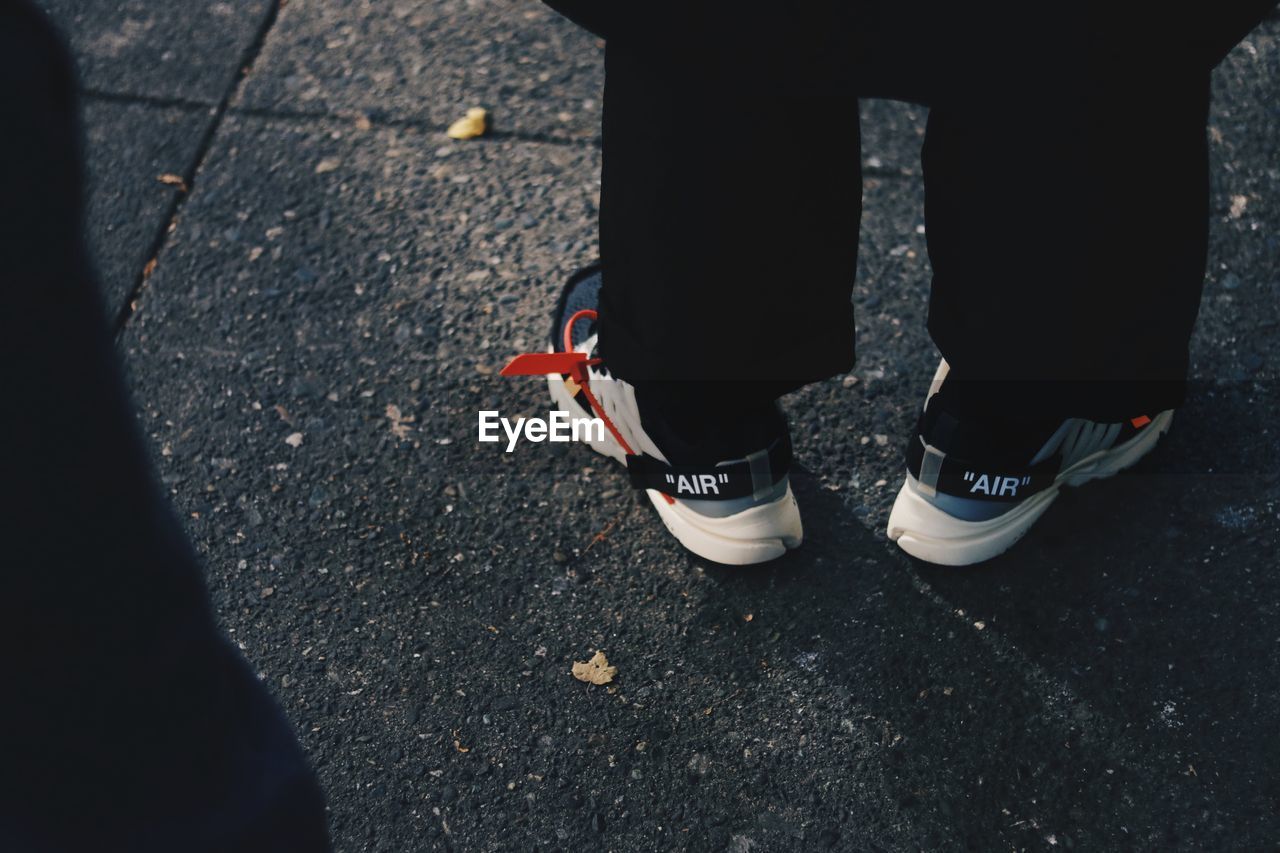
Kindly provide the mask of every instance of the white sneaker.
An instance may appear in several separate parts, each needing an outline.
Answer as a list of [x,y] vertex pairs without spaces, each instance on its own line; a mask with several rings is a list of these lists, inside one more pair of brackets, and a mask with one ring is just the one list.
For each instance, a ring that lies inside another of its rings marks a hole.
[[517,356],[503,371],[503,375],[546,374],[554,406],[572,418],[601,418],[606,428],[601,436],[589,436],[591,448],[626,465],[634,487],[643,488],[667,528],[684,547],[707,560],[730,565],[756,564],[774,559],[801,545],[803,534],[798,507],[787,477],[793,454],[786,422],[776,404],[755,421],[691,438],[672,431],[661,413],[642,407],[635,386],[611,376],[597,354],[596,310],[601,280],[599,266],[592,266],[571,277],[556,309],[550,353]]
[[1141,415],[1121,423],[1101,423],[1073,417],[1010,442],[984,434],[983,425],[963,423],[930,401],[941,391],[949,369],[944,360],[935,375],[915,437],[907,452],[907,475],[890,515],[886,534],[906,552],[930,563],[961,566],[980,562],[1001,554],[1019,540],[1057,497],[1060,488],[1110,476],[1130,466],[1150,451],[1172,424],[1172,409],[1151,416]]

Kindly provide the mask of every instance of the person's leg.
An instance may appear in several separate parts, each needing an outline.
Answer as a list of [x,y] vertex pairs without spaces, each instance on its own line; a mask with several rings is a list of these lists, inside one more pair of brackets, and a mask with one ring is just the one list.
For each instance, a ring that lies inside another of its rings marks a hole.
[[1001,58],[1014,73],[982,70],[943,92],[931,111],[924,155],[928,238],[934,276],[928,326],[951,369],[949,383],[969,386],[954,402],[976,417],[1017,413],[1117,421],[1178,406],[1183,398],[1190,336],[1198,308],[1207,252],[1208,204],[1206,127],[1210,65],[1245,28],[1237,9],[1198,23],[1094,15],[1090,21],[1061,21],[1056,34]]
[[990,559],[1012,546],[1054,501],[1061,488],[1111,476],[1137,462],[1156,445],[1184,396],[1190,334],[1196,317],[1207,252],[1208,185],[1206,133],[1210,66],[1241,25],[1235,13],[1192,22],[1178,16],[1187,10],[1068,11],[1043,38],[992,43],[936,93],[924,152],[928,238],[934,273],[929,329],[945,359],[906,450],[907,476],[890,516],[886,533],[907,552],[932,562],[963,565]]
[[600,226],[601,266],[573,275],[553,313],[552,355],[525,355],[504,368],[504,375],[558,373],[549,390],[556,408],[574,418],[598,417],[610,432],[589,444],[626,465],[634,486],[644,489],[673,536],[695,553],[720,563],[743,564],[770,560],[800,545],[803,530],[789,480],[791,448],[787,424],[775,401],[785,392],[852,366],[853,332],[851,303],[861,202],[857,99],[830,70],[847,62],[848,46],[830,3],[802,9],[744,7],[726,2],[593,5],[583,0],[554,0],[552,5],[607,38]]
[[158,493],[117,366],[83,238],[79,133],[71,63],[46,20],[26,2],[6,2],[0,9],[0,98],[7,122],[0,138],[0,278],[6,294],[0,317],[0,383],[7,405],[0,420],[0,543],[5,582],[0,607],[0,646],[7,650],[0,721],[0,849],[32,851],[125,849],[137,851],[320,851],[328,849],[323,798],[285,719],[213,622],[199,566],[176,520]]
[[551,4],[606,36],[606,79],[600,233],[604,278],[600,315],[602,351],[614,373],[641,386],[698,381],[696,396],[769,401],[801,384],[848,369],[854,357],[850,290],[854,281],[861,201],[857,101],[834,73],[841,45],[822,46],[826,12],[760,14],[744,8],[713,8],[661,20],[652,8],[604,15],[593,7],[561,1]]

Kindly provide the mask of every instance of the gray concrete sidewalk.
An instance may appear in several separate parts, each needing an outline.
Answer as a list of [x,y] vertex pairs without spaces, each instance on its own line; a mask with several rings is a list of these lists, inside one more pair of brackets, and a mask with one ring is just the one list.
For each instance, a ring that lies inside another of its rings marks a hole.
[[[860,363],[852,375],[809,387],[788,400],[801,465],[797,488],[810,541],[779,564],[743,571],[707,566],[679,549],[617,471],[585,451],[524,447],[511,457],[474,441],[476,411],[545,412],[542,384],[496,379],[505,358],[542,340],[551,300],[566,275],[595,254],[602,46],[532,0],[471,2],[43,0],[72,38],[83,71],[91,173],[91,223],[108,305],[159,472],[205,561],[218,614],[283,704],[323,779],[339,851],[527,849],[1243,849],[1273,845],[1280,832],[1280,584],[1273,566],[1280,526],[1276,428],[1280,278],[1280,26],[1271,21],[1231,55],[1215,75],[1213,257],[1195,349],[1196,391],[1164,445],[1129,475],[1067,495],[1024,544],[977,571],[933,569],[903,558],[881,533],[901,470],[900,451],[937,358],[923,327],[929,276],[917,164],[924,110],[881,102],[865,104],[866,201],[857,300]],[[599,647],[620,670],[616,689],[587,688],[568,671]],[[458,144],[442,130],[477,103],[494,111],[495,135]],[[393,405],[410,431],[394,434]]]

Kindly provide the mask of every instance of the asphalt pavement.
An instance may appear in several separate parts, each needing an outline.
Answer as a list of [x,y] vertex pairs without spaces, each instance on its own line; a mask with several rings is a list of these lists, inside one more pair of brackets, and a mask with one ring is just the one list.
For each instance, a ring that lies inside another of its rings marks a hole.
[[[189,0],[43,0],[70,38],[84,77],[91,225],[108,311],[159,475],[204,560],[217,614],[284,707],[327,790],[337,851],[544,850],[1274,849],[1280,836],[1280,442],[1272,419],[1280,401],[1280,22],[1269,21],[1226,59],[1214,78],[1212,258],[1194,351],[1194,392],[1163,445],[1129,474],[1067,494],[1016,550],[976,570],[936,569],[906,558],[882,535],[908,435],[937,357],[923,326],[929,280],[918,157],[926,110],[887,102],[864,102],[865,205],[857,302],[860,361],[853,371],[787,398],[801,471],[795,478],[809,539],[803,549],[767,567],[727,570],[682,552],[614,467],[580,447],[523,445],[513,455],[475,441],[477,410],[545,414],[543,385],[495,377],[508,356],[542,344],[548,309],[565,276],[595,256],[603,45],[532,0]],[[453,142],[443,129],[476,104],[491,109],[495,132],[480,140]],[[609,688],[575,682],[569,668],[602,649],[620,672]],[[778,169],[803,150],[776,152]]]

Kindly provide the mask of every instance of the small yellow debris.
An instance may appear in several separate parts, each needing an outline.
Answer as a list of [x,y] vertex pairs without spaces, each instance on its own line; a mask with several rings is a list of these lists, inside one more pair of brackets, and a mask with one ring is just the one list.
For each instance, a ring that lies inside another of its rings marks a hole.
[[302,445],[304,438],[303,434],[300,432],[294,432],[285,438],[285,443],[296,449]]
[[451,138],[461,140],[476,138],[485,134],[487,130],[487,111],[482,108],[477,107],[468,109],[464,117],[454,122],[447,130],[447,135]]
[[1242,217],[1247,207],[1249,200],[1247,196],[1241,195],[1234,195],[1231,200],[1229,215],[1231,219],[1238,219]]
[[593,657],[587,662],[574,662],[572,669],[572,675],[577,680],[596,685],[603,685],[612,682],[617,672],[617,668],[609,665],[606,655],[601,651],[597,651]]
[[320,161],[315,168],[315,174],[326,174],[337,170],[341,165],[341,161],[337,158],[325,158]]
[[748,613],[743,616],[744,621],[748,622],[752,621],[754,617],[752,613]]
[[184,179],[179,175],[171,173],[167,173],[158,176],[157,180],[163,184],[176,187],[182,192],[186,192],[188,188]]

